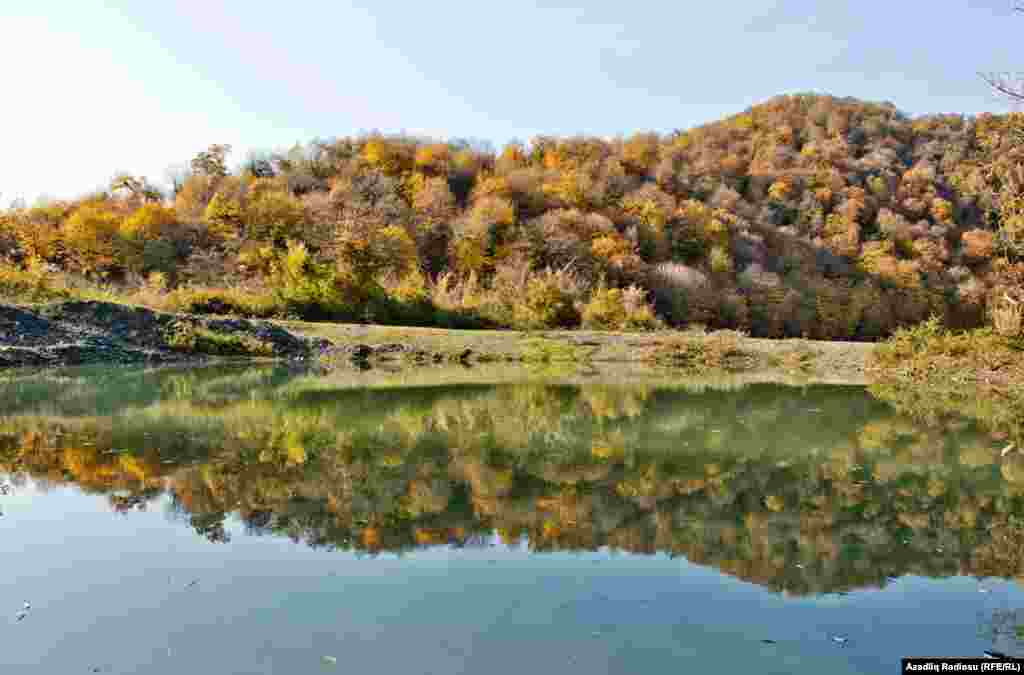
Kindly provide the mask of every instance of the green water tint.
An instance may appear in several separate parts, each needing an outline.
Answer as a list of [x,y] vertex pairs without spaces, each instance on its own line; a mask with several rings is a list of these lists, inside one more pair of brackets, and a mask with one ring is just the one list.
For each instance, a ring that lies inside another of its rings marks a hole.
[[[519,672],[502,659],[546,658],[538,672],[664,672],[725,657],[771,672],[890,672],[900,655],[979,655],[982,648],[1019,649],[1015,606],[1024,606],[1017,584],[969,577],[1013,579],[1024,575],[1024,457],[969,419],[913,421],[859,387],[705,386],[665,383],[506,381],[498,385],[440,376],[436,386],[361,386],[296,370],[256,369],[70,371],[62,375],[0,379],[0,478],[13,488],[1,522],[5,561],[21,555],[26,576],[43,580],[55,606],[62,602],[56,565],[83,601],[108,602],[89,562],[122,551],[102,568],[112,580],[198,577],[218,620],[219,629],[240,640],[244,629],[270,641],[254,653],[216,656],[217,672],[316,672],[336,657],[338,669],[361,663],[379,672]],[[138,612],[193,627],[194,639],[210,618],[165,598]],[[197,657],[194,644],[182,654],[127,658],[156,672],[175,672]],[[418,645],[428,656],[390,654],[385,665],[350,652],[404,640]],[[313,652],[277,646],[274,630],[290,635],[304,626],[319,638],[293,638]],[[31,587],[16,576],[0,580],[0,600],[17,598]],[[249,607],[252,584],[267,596],[262,611]],[[296,604],[286,618],[268,610]],[[27,646],[18,664],[33,663]],[[113,510],[125,518],[97,520]]]

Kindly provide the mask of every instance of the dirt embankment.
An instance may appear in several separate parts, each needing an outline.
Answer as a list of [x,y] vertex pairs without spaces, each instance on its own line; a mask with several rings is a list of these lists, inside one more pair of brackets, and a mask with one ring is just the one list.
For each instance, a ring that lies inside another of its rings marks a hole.
[[0,367],[77,365],[102,363],[117,364],[177,362],[222,357],[307,358],[318,354],[329,345],[326,340],[302,337],[268,322],[175,315],[110,303],[90,301],[71,301],[32,309],[0,304]]
[[313,361],[328,367],[407,367],[448,363],[475,364],[502,362],[593,368],[618,366],[689,376],[739,372],[784,380],[845,384],[865,384],[865,369],[873,344],[753,339],[733,333],[704,334],[689,332],[620,333],[589,331],[479,331],[254,320],[169,314],[142,308],[95,301],[71,301],[33,308],[0,305],[0,368],[24,366],[44,367],[103,363],[118,364],[196,361],[217,357],[265,358]]

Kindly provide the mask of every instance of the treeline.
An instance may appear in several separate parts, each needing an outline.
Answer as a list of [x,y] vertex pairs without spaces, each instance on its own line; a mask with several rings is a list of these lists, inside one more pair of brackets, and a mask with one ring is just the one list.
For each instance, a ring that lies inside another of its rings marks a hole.
[[641,328],[697,324],[748,331],[755,336],[803,336],[826,339],[876,339],[936,314],[956,329],[979,326],[1024,299],[1024,114],[909,118],[892,106],[816,95],[783,96],[719,122],[669,135],[639,134],[623,139],[541,137],[494,152],[465,143],[377,135],[313,142],[284,153],[249,157],[236,174],[228,170],[229,146],[214,146],[196,156],[167,198],[141,178],[119,175],[108,192],[72,201],[9,210],[0,215],[0,253],[10,261],[0,272],[0,293],[31,298],[90,291],[98,282],[127,299],[177,310],[454,326]]

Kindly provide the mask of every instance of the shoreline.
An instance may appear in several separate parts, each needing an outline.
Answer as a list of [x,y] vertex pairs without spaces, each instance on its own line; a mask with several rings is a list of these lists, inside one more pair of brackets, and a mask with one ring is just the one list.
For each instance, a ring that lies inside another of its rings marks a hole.
[[81,365],[213,365],[219,363],[303,362],[333,371],[347,369],[392,371],[434,369],[447,365],[464,366],[504,365],[550,372],[551,376],[573,372],[584,375],[589,371],[639,379],[700,379],[704,377],[811,384],[868,384],[867,363],[875,343],[753,338],[729,331],[707,333],[700,331],[613,332],[580,330],[528,331],[464,330],[397,326],[244,319],[164,313],[144,308],[102,302],[70,301],[38,306],[0,305],[0,370],[42,370]]
[[336,345],[356,345],[369,348],[364,361],[371,366],[458,362],[469,364],[514,363],[529,365],[594,367],[603,370],[632,370],[642,377],[660,373],[698,377],[706,375],[742,375],[751,380],[867,385],[867,363],[876,343],[835,342],[810,340],[750,338],[728,330],[708,333],[692,331],[614,332],[579,330],[522,332],[518,331],[460,330],[413,327],[274,321],[289,331],[313,339],[324,338]]

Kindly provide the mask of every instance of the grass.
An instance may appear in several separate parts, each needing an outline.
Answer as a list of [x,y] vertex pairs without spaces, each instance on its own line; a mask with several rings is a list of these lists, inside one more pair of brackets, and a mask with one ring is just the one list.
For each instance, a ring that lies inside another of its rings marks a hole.
[[521,342],[521,356],[523,361],[527,363],[586,363],[590,361],[594,348],[572,344],[568,342],[543,338],[529,338]]
[[274,349],[272,344],[247,335],[228,334],[178,321],[165,336],[168,346],[176,350],[190,353],[226,356],[246,356],[269,357],[274,355]]
[[232,288],[222,289],[184,287],[156,297],[142,297],[143,303],[168,311],[195,314],[231,314],[251,318],[267,318],[286,315],[286,311],[272,294]]
[[934,318],[913,328],[900,330],[892,338],[875,349],[868,367],[878,374],[923,382],[948,382],[958,384],[973,384],[982,382],[1010,384],[1024,380],[1024,336],[1010,337],[988,328],[965,331],[952,331],[944,329]]
[[676,335],[660,340],[649,349],[645,359],[658,365],[674,367],[696,374],[715,372],[741,370],[749,367],[757,360],[754,355],[744,350],[741,346],[742,335],[732,331],[721,331],[713,333],[693,332]]
[[874,381],[871,392],[896,406],[900,410],[915,417],[932,420],[959,414],[974,418],[994,433],[1013,439],[1017,443],[1024,441],[1024,337],[1007,337],[993,328],[959,332],[943,329],[935,318],[914,328],[901,330],[889,341],[878,346],[869,360],[869,373]]
[[792,349],[782,353],[777,359],[778,365],[788,372],[801,373],[808,373],[813,367],[815,356],[813,352],[808,345],[800,341],[794,343]]
[[1024,303],[1013,299],[1007,293],[995,303],[992,312],[992,319],[995,330],[1001,335],[1007,337],[1024,337]]

